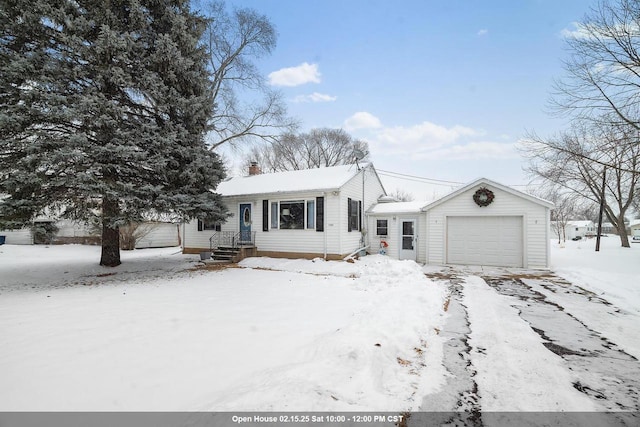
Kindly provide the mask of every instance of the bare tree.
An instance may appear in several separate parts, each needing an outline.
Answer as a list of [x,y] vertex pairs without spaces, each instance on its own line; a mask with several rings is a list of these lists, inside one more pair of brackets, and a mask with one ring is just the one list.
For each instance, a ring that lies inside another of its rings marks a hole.
[[[556,137],[542,138],[532,133],[524,144],[524,153],[531,160],[528,169],[532,174],[573,192],[597,204],[603,201],[605,215],[617,230],[623,247],[630,247],[626,231],[625,217],[638,190],[640,178],[638,171],[640,160],[640,146],[637,142],[640,135],[640,131],[631,126],[576,123],[570,131],[564,132]],[[603,176],[606,167],[606,178],[603,190]]]
[[570,56],[565,62],[566,77],[556,82],[555,86],[556,92],[552,99],[552,106],[556,112],[569,115],[580,120],[601,121],[611,124],[624,124],[640,130],[640,3],[636,0],[601,0],[585,17],[575,30],[567,34],[567,40]]
[[253,62],[254,59],[270,54],[276,45],[277,35],[275,29],[267,17],[247,8],[234,9],[230,14],[222,1],[214,1],[205,6],[204,15],[210,18],[208,28],[204,37],[208,49],[213,91],[214,114],[210,123],[211,131],[209,137],[210,149],[214,150],[224,144],[250,139],[274,141],[278,135],[284,131],[289,131],[295,127],[295,122],[286,116],[286,107],[279,93],[271,90]]
[[413,201],[414,199],[414,195],[402,189],[398,188],[397,188],[389,195],[392,197],[396,200],[402,202],[406,202]]
[[159,227],[159,223],[151,222],[132,222],[119,228],[120,238],[120,248],[123,250],[134,250],[138,242]]
[[[366,142],[355,139],[342,129],[335,129],[321,128],[298,134],[288,133],[281,135],[279,139],[271,144],[253,148],[246,157],[247,162],[258,162],[261,166],[263,171],[272,172],[291,170],[299,170],[350,164],[357,160],[365,160],[368,153],[368,146]],[[364,154],[364,159],[360,156]]]
[[574,216],[576,203],[577,198],[575,194],[568,192],[556,185],[552,184],[550,187],[537,192],[535,195],[554,203],[554,207],[551,212],[551,229],[558,238],[558,244],[566,240],[566,228],[568,224]]

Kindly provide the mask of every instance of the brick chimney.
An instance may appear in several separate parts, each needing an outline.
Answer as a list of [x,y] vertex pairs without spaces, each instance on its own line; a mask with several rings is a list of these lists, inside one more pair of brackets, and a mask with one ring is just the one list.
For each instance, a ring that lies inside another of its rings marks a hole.
[[261,169],[258,164],[257,162],[251,162],[249,168],[249,176],[257,175],[261,174]]

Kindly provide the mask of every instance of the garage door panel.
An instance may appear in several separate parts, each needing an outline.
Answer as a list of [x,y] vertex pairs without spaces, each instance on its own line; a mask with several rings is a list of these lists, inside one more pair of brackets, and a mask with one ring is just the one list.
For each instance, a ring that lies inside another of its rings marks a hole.
[[447,263],[456,264],[521,267],[523,263],[522,217],[516,216],[488,216],[484,217],[448,217],[447,226]]

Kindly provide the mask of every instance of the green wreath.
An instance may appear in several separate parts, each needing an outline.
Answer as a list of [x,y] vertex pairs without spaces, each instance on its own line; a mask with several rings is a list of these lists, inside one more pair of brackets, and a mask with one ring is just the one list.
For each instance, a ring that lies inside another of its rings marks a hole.
[[492,203],[495,197],[494,193],[490,190],[486,188],[482,187],[483,188],[478,189],[473,196],[473,199],[476,204],[481,207],[485,207]]

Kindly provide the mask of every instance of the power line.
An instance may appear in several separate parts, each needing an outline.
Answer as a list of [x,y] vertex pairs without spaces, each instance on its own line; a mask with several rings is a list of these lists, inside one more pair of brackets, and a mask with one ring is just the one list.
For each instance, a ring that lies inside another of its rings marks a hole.
[[[381,175],[399,179],[436,185],[446,186],[450,187],[453,186],[457,186],[467,184],[462,182],[443,180],[418,176],[414,175],[405,174],[386,170],[376,169],[377,172]],[[526,187],[524,188],[539,186],[539,184],[515,184],[506,186],[513,187]]]
[[465,183],[460,182],[443,180],[424,177],[419,176],[400,173],[386,170],[376,169],[381,175],[384,175],[397,178],[404,179],[421,182],[422,181],[433,181],[431,183],[438,185],[448,185],[446,186],[455,185],[462,185]]

